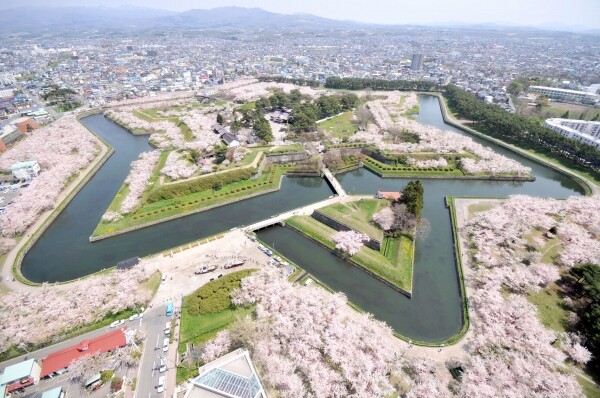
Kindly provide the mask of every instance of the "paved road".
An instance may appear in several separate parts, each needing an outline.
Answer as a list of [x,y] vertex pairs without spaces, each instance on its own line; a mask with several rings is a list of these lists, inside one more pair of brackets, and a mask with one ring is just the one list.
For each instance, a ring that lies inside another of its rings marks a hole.
[[[161,357],[165,355],[163,351],[163,341],[165,337],[164,332],[166,322],[170,321],[172,317],[166,317],[166,305],[160,305],[145,312],[143,329],[146,335],[146,341],[143,350],[143,355],[141,364],[139,370],[137,385],[134,397],[141,398],[161,398],[165,396],[165,393],[158,393],[156,389],[158,382],[159,376],[166,375],[165,373],[159,374],[158,369]],[[176,373],[176,368],[174,363],[168,363],[168,372]],[[169,351],[174,350],[171,346]]]

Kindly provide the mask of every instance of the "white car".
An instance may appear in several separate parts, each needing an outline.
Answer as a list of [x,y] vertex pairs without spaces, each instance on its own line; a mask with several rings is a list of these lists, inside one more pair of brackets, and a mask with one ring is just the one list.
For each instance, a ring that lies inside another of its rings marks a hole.
[[166,371],[167,370],[166,363],[166,358],[162,357],[160,359],[159,373],[162,373]]
[[168,337],[166,338],[164,338],[163,343],[163,352],[167,352],[168,351],[170,342]]
[[129,319],[131,321],[137,320],[137,319],[141,318],[141,314],[134,314],[130,316]]
[[117,327],[123,325],[125,321],[123,320],[119,320],[112,322],[110,325],[111,328]]
[[157,392],[159,393],[164,392],[165,386],[165,380],[166,380],[165,376],[160,376],[159,379],[157,387]]

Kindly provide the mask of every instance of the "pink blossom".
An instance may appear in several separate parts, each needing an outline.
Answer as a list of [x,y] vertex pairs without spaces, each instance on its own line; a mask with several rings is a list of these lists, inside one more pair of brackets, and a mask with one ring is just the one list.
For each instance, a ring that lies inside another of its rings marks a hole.
[[386,207],[381,210],[373,215],[373,221],[379,225],[383,230],[389,230],[392,226],[395,221],[395,216],[393,211],[390,207]]
[[349,231],[340,231],[335,234],[332,239],[335,244],[337,249],[342,251],[352,256],[356,254],[363,246],[363,243],[369,240],[367,236],[361,233],[351,230]]

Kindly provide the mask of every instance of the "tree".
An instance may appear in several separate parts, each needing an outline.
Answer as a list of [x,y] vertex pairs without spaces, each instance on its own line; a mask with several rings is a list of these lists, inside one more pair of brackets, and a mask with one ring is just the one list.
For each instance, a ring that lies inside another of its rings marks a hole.
[[212,188],[213,192],[219,191],[222,187],[223,186],[221,181],[217,180],[212,184]]
[[271,126],[269,122],[263,117],[258,117],[254,122],[253,126],[254,132],[261,140],[268,142],[272,141],[274,137],[273,136]]
[[228,147],[222,144],[221,144],[214,149],[215,158],[215,162],[218,164],[222,163],[226,158],[226,154],[228,150]]
[[216,120],[217,123],[222,124],[223,124],[224,120],[222,115],[219,113],[217,113]]
[[268,97],[263,97],[258,99],[255,103],[255,108],[258,110],[262,110],[262,112],[264,112],[271,109],[272,105]]
[[381,210],[373,215],[373,221],[379,225],[382,229],[386,231],[391,229],[394,224],[395,219],[395,215],[393,210],[390,207],[386,207]]
[[405,204],[407,208],[418,220],[421,216],[423,207],[423,198],[424,190],[422,184],[418,181],[410,181],[403,189],[401,194],[400,203]]
[[570,113],[568,109],[561,117],[561,118],[565,119],[569,119],[570,115]]
[[231,132],[236,133],[240,131],[242,124],[237,118],[238,117],[235,117],[231,124],[230,129]]
[[363,243],[369,240],[367,236],[361,233],[351,230],[347,231],[340,231],[335,234],[332,239],[335,244],[337,249],[341,251],[346,253],[351,256],[355,255],[363,246]]

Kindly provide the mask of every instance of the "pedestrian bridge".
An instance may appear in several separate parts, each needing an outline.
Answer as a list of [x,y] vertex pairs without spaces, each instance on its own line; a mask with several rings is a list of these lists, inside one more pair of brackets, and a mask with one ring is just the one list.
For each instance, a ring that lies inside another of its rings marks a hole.
[[327,180],[335,192],[339,197],[343,197],[347,195],[345,191],[337,179],[326,166],[323,166],[322,171],[324,176]]
[[370,195],[346,195],[344,191],[344,196],[336,196],[295,209],[289,211],[258,222],[245,227],[243,228],[246,232],[259,230],[276,224],[283,224],[285,220],[296,215],[311,215],[314,210],[333,204],[340,203],[345,203],[365,199],[371,199],[374,197]]

